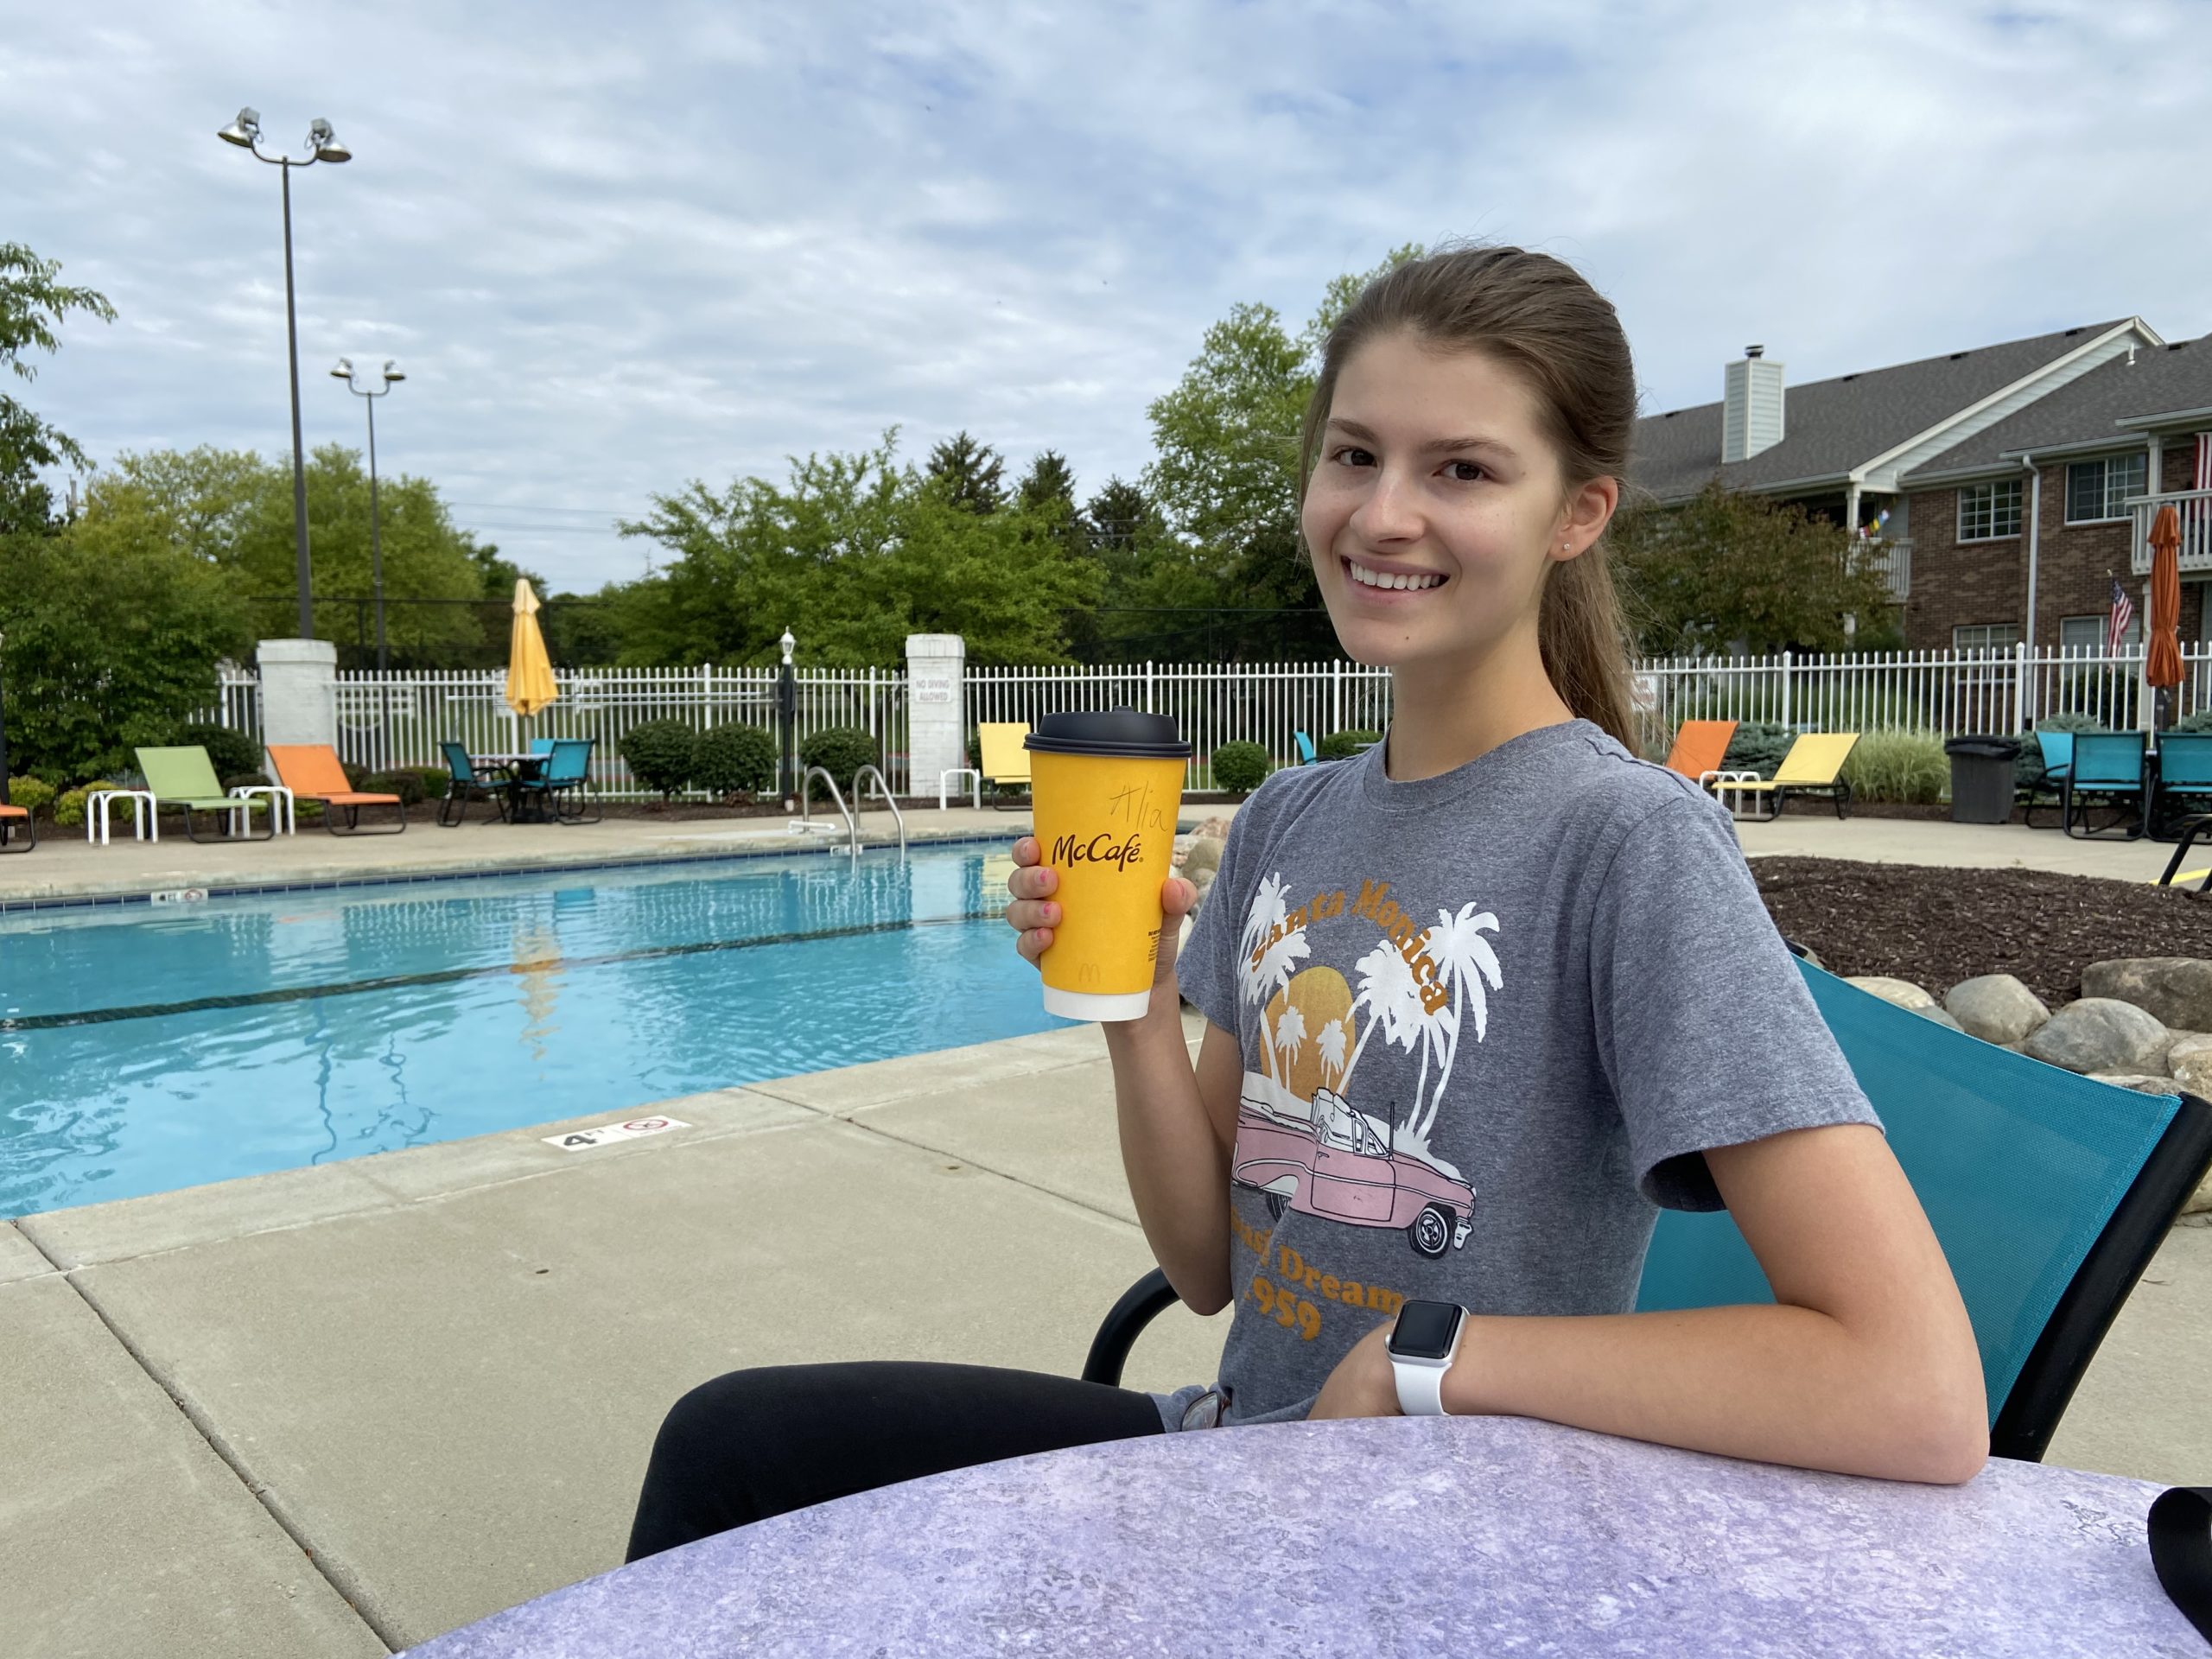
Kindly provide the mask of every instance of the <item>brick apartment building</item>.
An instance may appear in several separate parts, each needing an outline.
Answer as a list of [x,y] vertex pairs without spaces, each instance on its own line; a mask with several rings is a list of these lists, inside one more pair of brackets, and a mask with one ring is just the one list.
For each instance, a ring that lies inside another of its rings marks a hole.
[[2184,642],[2212,637],[2212,338],[2170,344],[2133,317],[1786,388],[1783,366],[1755,346],[1726,369],[1720,402],[1646,417],[1639,423],[1633,481],[1662,502],[1687,499],[1715,478],[1728,487],[1802,503],[1816,515],[1878,536],[1909,650],[2002,647],[2026,639],[2038,648],[2103,648],[2113,580],[2126,583],[2137,605],[2130,637],[2139,639],[2147,607],[2148,532],[2157,507],[2175,501],[2183,523],[2181,635]]

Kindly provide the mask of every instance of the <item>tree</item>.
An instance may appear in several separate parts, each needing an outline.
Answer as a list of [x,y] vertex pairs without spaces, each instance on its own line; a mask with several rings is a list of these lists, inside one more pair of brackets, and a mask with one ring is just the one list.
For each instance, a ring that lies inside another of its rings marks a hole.
[[[117,315],[105,296],[89,288],[65,286],[57,281],[60,262],[42,260],[27,245],[0,242],[0,361],[26,383],[35,378],[35,367],[22,355],[29,347],[52,353],[59,348],[55,330],[73,310],[111,322]],[[91,465],[76,442],[5,391],[0,391],[0,536],[45,529],[54,518],[51,490],[38,479],[37,469],[68,462],[86,470]]]
[[[1640,652],[1652,657],[1721,653],[1738,645],[1751,654],[1882,648],[1896,632],[1892,597],[1872,548],[1839,526],[1809,517],[1801,505],[1731,491],[1715,481],[1685,505],[1639,505],[1616,516],[1611,535]],[[1845,632],[1845,616],[1856,617],[1856,636]]]
[[988,445],[980,445],[963,430],[933,448],[927,464],[928,475],[944,484],[950,499],[964,510],[981,515],[994,512],[1003,504],[1002,460]]
[[218,660],[244,658],[252,644],[245,604],[223,571],[152,537],[116,542],[87,534],[82,520],[52,536],[16,536],[0,556],[0,667],[7,683],[10,768],[62,786],[113,773],[128,765],[132,746],[166,743],[178,725],[216,700]]
[[1016,487],[1016,499],[1024,511],[1040,512],[1057,503],[1065,505],[1071,518],[1075,515],[1075,479],[1065,458],[1049,448],[1039,453]]

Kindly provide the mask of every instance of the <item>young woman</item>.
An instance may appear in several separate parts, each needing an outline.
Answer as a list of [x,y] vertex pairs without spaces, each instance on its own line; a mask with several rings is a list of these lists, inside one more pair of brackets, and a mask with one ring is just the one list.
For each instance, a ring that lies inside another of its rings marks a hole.
[[[1217,1381],[1158,1396],[1027,1373],[946,1365],[834,1365],[734,1373],[693,1390],[663,1426],[631,1540],[631,1559],[764,1515],[927,1472],[1074,1444],[1183,1427],[1421,1410],[1522,1415],[1726,1455],[1905,1480],[1964,1482],[1986,1458],[1986,1408],[1976,1342],[1940,1246],[1758,897],[1723,808],[1688,779],[1635,757],[1625,693],[1628,645],[1603,542],[1626,468],[1636,397],[1630,353],[1613,308],[1564,264],[1513,248],[1471,248],[1414,260],[1372,283],[1331,334],[1304,431],[1302,535],[1346,654],[1392,671],[1394,716],[1386,740],[1352,761],[1277,772],[1237,814],[1211,896],[1180,955],[1163,948],[1148,1015],[1106,1027],[1127,1174],[1148,1244],[1181,1300],[1202,1314],[1236,1304]],[[1631,1313],[1656,1208],[1726,1205],[1768,1274],[1775,1304]],[[1028,837],[1016,843],[1007,918],[1033,963],[1052,942],[1055,876]],[[1442,1369],[1395,1363],[1387,1339],[1406,1303],[1448,1314]],[[1196,892],[1170,877],[1162,940],[1173,940]],[[1179,1025],[1185,999],[1209,1021],[1194,1070]],[[1427,1200],[1408,1225],[1387,1195],[1409,1189]]]

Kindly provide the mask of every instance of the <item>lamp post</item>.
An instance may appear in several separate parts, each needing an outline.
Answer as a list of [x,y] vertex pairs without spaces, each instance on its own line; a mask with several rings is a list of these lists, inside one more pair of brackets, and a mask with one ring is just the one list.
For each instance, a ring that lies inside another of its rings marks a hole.
[[294,472],[296,568],[301,639],[313,639],[311,587],[299,393],[295,290],[289,207],[289,171],[320,161],[335,164],[351,160],[351,152],[337,140],[329,122],[319,117],[311,123],[307,143],[310,153],[304,161],[263,152],[259,147],[260,131],[257,111],[243,107],[232,123],[216,135],[224,141],[249,150],[257,160],[279,166],[282,186]]
[[367,410],[368,447],[372,502],[372,588],[376,620],[377,669],[380,675],[388,672],[386,621],[381,560],[374,413],[375,400],[406,378],[391,359],[384,361],[378,386],[368,391],[354,384],[354,371],[350,359],[341,359],[329,373],[346,382],[348,391],[363,398]]
[[778,697],[782,742],[782,781],[785,811],[793,810],[795,804],[795,749],[796,689],[792,652],[797,642],[787,626],[779,640],[782,655]]

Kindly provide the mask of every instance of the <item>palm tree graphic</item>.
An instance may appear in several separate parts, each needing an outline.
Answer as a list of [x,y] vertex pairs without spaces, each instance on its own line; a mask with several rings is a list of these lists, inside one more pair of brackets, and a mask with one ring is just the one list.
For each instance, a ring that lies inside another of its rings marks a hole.
[[1287,1081],[1296,1056],[1306,1036],[1303,1012],[1294,1004],[1287,1004],[1277,1020],[1274,1033],[1274,1042],[1281,1055],[1281,1067],[1282,1077]]
[[1381,1027],[1387,1043],[1413,1050],[1423,1015],[1417,983],[1408,965],[1391,942],[1385,938],[1356,963],[1360,985],[1353,1001],[1354,1011],[1363,1011],[1369,1015],[1339,1083],[1338,1093],[1344,1093],[1371,1036]]
[[1346,1040],[1342,1020],[1331,1020],[1323,1026],[1317,1036],[1316,1042],[1323,1070],[1325,1084],[1333,1090],[1339,1085],[1345,1066]]
[[1278,875],[1268,875],[1259,884],[1240,937],[1240,988],[1244,1000],[1259,1008],[1263,1067],[1271,1079],[1274,1077],[1271,1041],[1268,1034],[1265,1008],[1274,995],[1287,986],[1296,962],[1311,955],[1303,926],[1278,933],[1287,918],[1287,885]]
[[1443,1037],[1444,1052],[1437,1084],[1411,1135],[1424,1141],[1433,1127],[1454,1063],[1464,1012],[1471,1002],[1478,1044],[1487,1031],[1487,997],[1484,982],[1491,988],[1502,988],[1502,970],[1497,954],[1484,933],[1497,931],[1499,924],[1495,913],[1481,912],[1469,902],[1454,914],[1439,910],[1439,925],[1427,934],[1426,944],[1430,958],[1436,963],[1440,982],[1452,998],[1431,1028],[1431,1038]]

